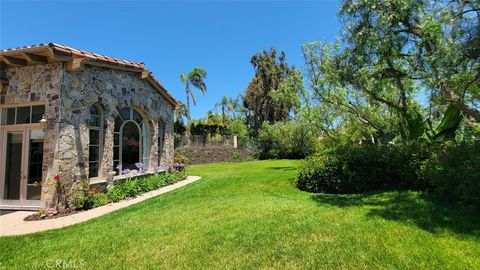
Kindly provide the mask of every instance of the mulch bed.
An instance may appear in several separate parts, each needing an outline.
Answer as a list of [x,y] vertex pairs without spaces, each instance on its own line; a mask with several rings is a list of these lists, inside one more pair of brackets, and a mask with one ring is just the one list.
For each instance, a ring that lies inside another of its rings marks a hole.
[[59,210],[57,214],[50,216],[46,216],[42,217],[36,213],[28,216],[24,218],[24,221],[37,221],[42,220],[53,219],[65,216],[71,215],[77,213],[85,211],[83,210],[64,209],[60,210]]

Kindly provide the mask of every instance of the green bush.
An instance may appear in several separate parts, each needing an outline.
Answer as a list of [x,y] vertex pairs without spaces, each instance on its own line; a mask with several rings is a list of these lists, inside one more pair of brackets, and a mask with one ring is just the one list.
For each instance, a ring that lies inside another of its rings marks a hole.
[[451,143],[424,145],[419,144],[405,145],[342,145],[334,148],[326,149],[322,152],[309,157],[305,161],[300,170],[296,184],[299,189],[311,192],[338,193],[353,193],[369,191],[379,189],[393,189],[404,188],[430,192],[444,200],[466,204],[480,207],[480,143],[456,145]]
[[432,151],[432,156],[422,164],[419,169],[419,178],[429,183],[432,187],[432,192],[442,198],[451,202],[459,202],[472,205],[480,208],[480,142],[473,144],[468,144],[456,145],[449,143],[437,148],[437,151]]
[[257,140],[257,152],[256,154],[259,159],[280,158],[294,158],[292,159],[304,158],[309,155],[313,154],[315,149],[316,139],[311,130],[307,125],[291,121],[286,122],[279,122],[272,124],[264,123],[259,133]]
[[108,196],[112,202],[117,202],[126,198],[130,197],[134,197],[139,194],[154,190],[163,186],[169,185],[179,181],[185,178],[185,172],[178,172],[165,174],[161,175],[154,175],[142,178],[131,179],[127,179],[114,185],[108,192]]
[[127,179],[123,184],[124,191],[126,195],[126,197],[134,197],[138,194],[139,194],[141,190],[139,186],[139,180],[138,178],[136,179]]
[[420,163],[427,158],[426,153],[423,148],[415,145],[407,146],[398,146],[388,145],[384,146],[370,145],[352,145],[350,144],[337,147],[330,151],[307,158],[302,167],[297,182],[297,187],[302,190],[313,192],[340,193],[353,193],[379,189],[402,188],[416,188],[425,187],[426,183],[417,180],[416,174],[416,170]]
[[105,205],[109,202],[109,198],[108,197],[105,193],[101,192],[97,192],[99,193],[94,193],[91,197],[91,208],[94,208]]
[[182,149],[178,149],[174,154],[174,162],[173,167],[174,171],[186,171],[188,160],[186,156],[185,157],[185,152],[183,148]]
[[244,148],[248,146],[250,141],[249,130],[245,122],[240,119],[236,118],[237,119],[232,119],[232,120],[229,126],[230,133],[237,136],[237,143],[239,148]]
[[200,120],[194,121],[196,120],[192,120],[189,126],[190,132],[193,135],[211,135],[213,136],[217,134],[226,134],[228,129],[228,128],[225,124],[221,123],[206,123]]
[[88,182],[84,180],[83,180],[74,186],[70,195],[70,204],[76,209],[88,209],[92,208],[92,204],[91,200],[92,198],[92,194],[90,191]]
[[126,198],[126,194],[124,190],[122,185],[114,185],[108,192],[108,196],[112,202],[117,202]]
[[95,188],[90,189],[89,183],[86,181],[82,181],[76,185],[72,190],[70,197],[70,203],[75,209],[82,210],[86,210],[98,207],[107,204],[109,200],[106,194],[99,189]]
[[301,190],[318,193],[318,192],[331,193],[341,193],[345,190],[344,186],[348,186],[345,180],[343,180],[341,168],[338,163],[335,156],[326,156],[318,154],[307,158],[300,169],[299,176],[297,180],[297,187]]

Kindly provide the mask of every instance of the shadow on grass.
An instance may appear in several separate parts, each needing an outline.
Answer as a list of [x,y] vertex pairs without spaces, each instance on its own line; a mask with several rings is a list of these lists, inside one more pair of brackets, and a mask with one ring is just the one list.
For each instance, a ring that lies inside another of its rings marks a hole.
[[269,167],[266,169],[279,170],[284,171],[288,171],[297,170],[297,168],[296,167],[286,166],[279,166],[275,167]]
[[375,192],[359,194],[338,195],[336,194],[313,194],[311,198],[321,204],[327,204],[339,207],[360,207],[368,209],[367,217],[380,217],[389,220],[415,225],[432,233],[438,233],[444,230],[448,230],[457,233],[468,235],[480,239],[480,220],[479,213],[473,209],[457,205],[449,204],[438,200],[427,194],[404,191],[399,191],[395,192]]

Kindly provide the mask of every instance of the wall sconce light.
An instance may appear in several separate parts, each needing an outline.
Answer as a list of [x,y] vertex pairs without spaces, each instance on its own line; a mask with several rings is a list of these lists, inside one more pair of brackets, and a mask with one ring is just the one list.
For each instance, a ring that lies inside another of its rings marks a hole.
[[43,114],[41,120],[39,122],[41,125],[42,129],[45,129],[47,126],[48,120],[46,114]]
[[45,130],[49,125],[53,126],[53,124],[59,124],[63,122],[61,122],[55,121],[55,117],[48,117],[48,115],[47,114],[43,114],[41,120],[40,118],[39,122],[42,128],[43,129]]

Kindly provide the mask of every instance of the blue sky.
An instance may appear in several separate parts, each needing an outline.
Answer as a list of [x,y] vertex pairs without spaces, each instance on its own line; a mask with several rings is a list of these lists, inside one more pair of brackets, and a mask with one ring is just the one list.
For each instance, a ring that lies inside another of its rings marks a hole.
[[192,109],[192,118],[200,118],[224,96],[236,96],[244,91],[254,72],[249,60],[252,55],[259,51],[273,47],[286,52],[287,62],[302,68],[301,46],[306,42],[317,40],[333,40],[338,33],[340,26],[336,15],[339,7],[339,1],[264,1],[260,2],[250,1],[179,1],[175,2],[157,1],[88,1],[81,2],[71,1],[8,1],[0,0],[0,45],[2,49],[27,45],[52,42],[132,61],[142,61],[177,99],[185,101],[184,89],[179,79],[179,73],[186,73],[196,66],[204,67],[208,73],[207,84],[208,90],[206,96],[197,95],[197,106]]

